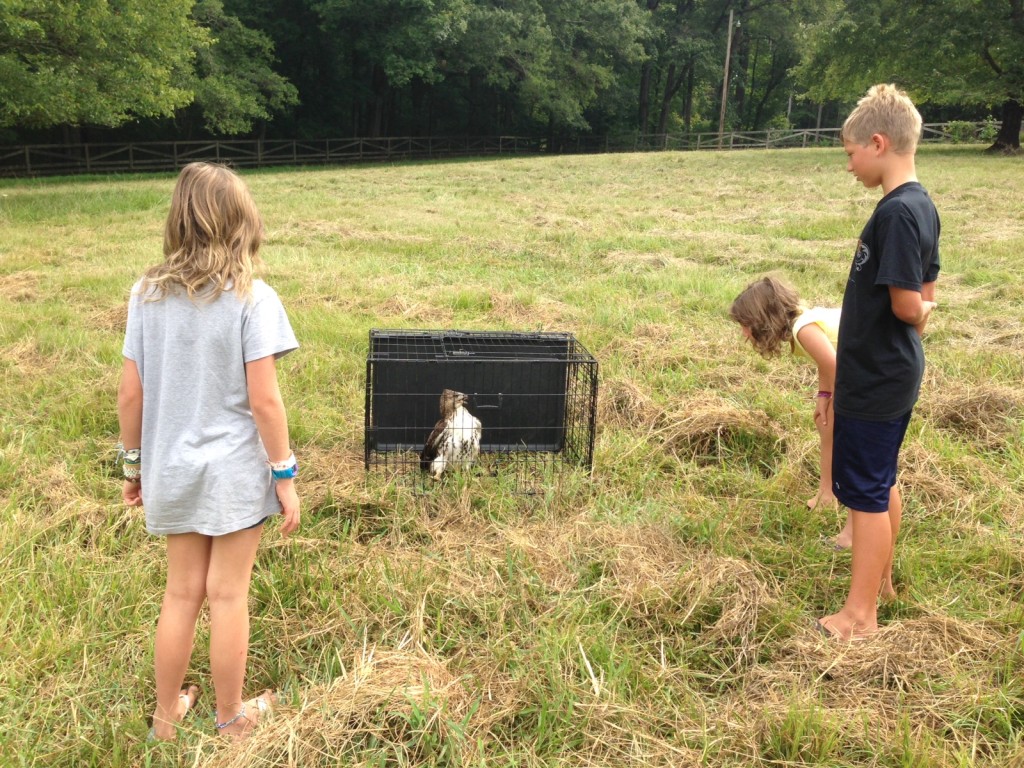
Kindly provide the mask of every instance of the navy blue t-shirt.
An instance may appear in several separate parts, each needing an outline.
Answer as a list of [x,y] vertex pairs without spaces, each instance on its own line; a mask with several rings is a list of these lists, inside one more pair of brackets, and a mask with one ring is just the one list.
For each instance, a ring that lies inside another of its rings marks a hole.
[[834,408],[840,415],[872,421],[896,419],[908,413],[916,403],[924,370],[924,356],[920,338],[914,326],[905,323],[893,314],[888,286],[920,291],[923,284],[937,280],[940,266],[938,244],[941,225],[934,204],[920,183],[908,182],[896,188],[880,200],[860,236],[844,295],[838,339]]

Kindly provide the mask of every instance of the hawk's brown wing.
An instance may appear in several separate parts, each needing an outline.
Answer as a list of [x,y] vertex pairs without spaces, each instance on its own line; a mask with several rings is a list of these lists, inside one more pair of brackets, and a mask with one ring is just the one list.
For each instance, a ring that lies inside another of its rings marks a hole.
[[438,420],[426,441],[420,455],[420,467],[422,471],[430,471],[432,462],[438,455],[444,442],[445,433],[448,427],[448,421],[442,418]]

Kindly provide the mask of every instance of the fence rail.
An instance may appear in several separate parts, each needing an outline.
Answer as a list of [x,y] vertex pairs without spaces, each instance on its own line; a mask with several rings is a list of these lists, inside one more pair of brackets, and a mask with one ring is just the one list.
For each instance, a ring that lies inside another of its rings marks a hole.
[[[585,153],[674,150],[679,151],[836,146],[840,143],[838,128],[830,128],[716,133],[656,134],[551,139],[519,136],[350,138],[313,140],[255,140],[163,141],[124,143],[41,144],[0,147],[0,177],[175,171],[190,162],[200,160],[222,162],[239,168],[256,167],[318,165],[459,157],[551,153]],[[943,123],[924,126],[923,142],[940,142],[956,140]]]

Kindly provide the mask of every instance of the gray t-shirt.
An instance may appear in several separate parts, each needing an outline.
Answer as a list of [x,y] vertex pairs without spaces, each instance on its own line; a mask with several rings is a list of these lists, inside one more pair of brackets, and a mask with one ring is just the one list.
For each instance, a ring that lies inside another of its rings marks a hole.
[[123,355],[136,363],[143,387],[142,440],[143,494],[147,531],[160,535],[194,532],[213,536],[236,532],[280,512],[267,455],[254,422],[248,399],[245,364],[273,354],[277,358],[299,347],[283,307],[274,289],[256,279],[248,302],[229,290],[213,301],[190,300],[183,292],[149,301],[139,294],[141,281],[134,286],[130,299]]

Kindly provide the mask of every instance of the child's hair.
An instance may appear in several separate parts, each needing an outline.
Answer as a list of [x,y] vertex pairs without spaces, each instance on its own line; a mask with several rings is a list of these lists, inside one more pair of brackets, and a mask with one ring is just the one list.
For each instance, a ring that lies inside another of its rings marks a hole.
[[730,317],[739,324],[749,329],[753,346],[763,357],[771,357],[780,354],[782,343],[788,341],[793,350],[792,324],[804,307],[795,289],[778,278],[766,276],[748,285],[735,299],[729,311]]
[[192,299],[202,290],[204,299],[214,299],[225,290],[232,289],[240,298],[251,295],[253,277],[262,263],[258,255],[263,233],[262,220],[248,189],[240,177],[225,166],[195,161],[183,167],[176,183],[164,232],[164,262],[151,268],[144,274],[142,292],[154,287],[161,299],[172,289],[182,287]]
[[893,84],[879,84],[871,87],[844,122],[841,132],[841,139],[864,146],[870,142],[870,138],[874,133],[884,134],[890,139],[893,151],[899,154],[914,153],[922,131],[922,118],[908,95]]

